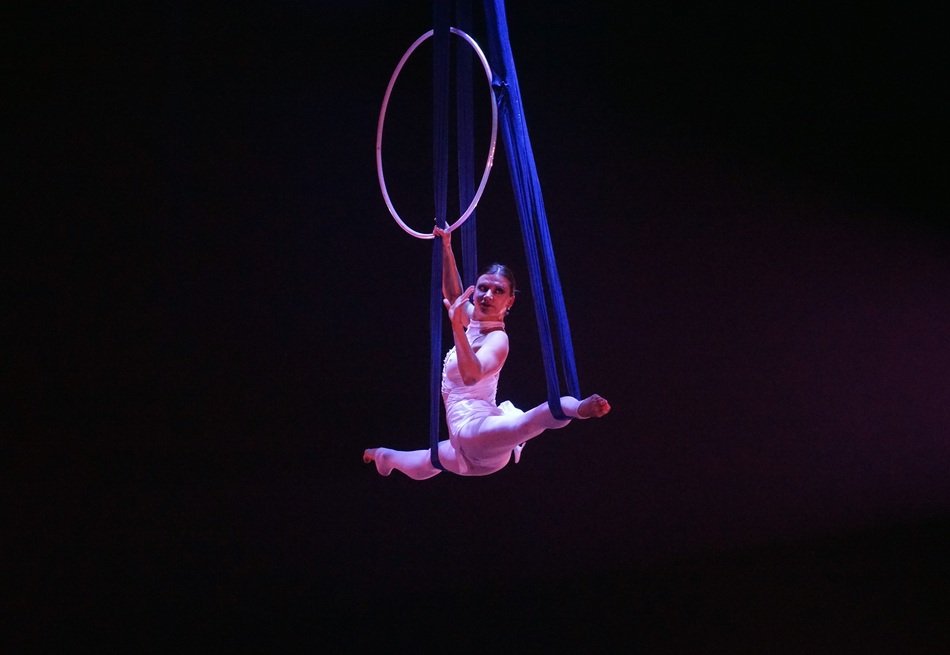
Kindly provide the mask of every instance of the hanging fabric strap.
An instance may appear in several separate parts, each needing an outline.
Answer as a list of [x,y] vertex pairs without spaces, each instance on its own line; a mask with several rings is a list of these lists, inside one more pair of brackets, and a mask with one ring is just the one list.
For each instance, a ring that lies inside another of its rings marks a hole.
[[[434,5],[433,62],[433,178],[435,223],[441,227],[446,227],[448,175],[448,118],[450,17],[448,3],[436,1]],[[440,431],[442,344],[442,318],[443,314],[441,277],[442,257],[441,239],[433,239],[431,264],[430,311],[430,368],[429,439],[431,464],[441,470],[445,470],[439,459],[438,450]]]
[[[476,192],[475,181],[476,177],[474,147],[474,124],[473,57],[460,55],[456,59],[456,95],[457,119],[458,179],[459,207],[463,208],[469,206]],[[463,289],[475,283],[478,271],[476,211],[473,212],[461,227]],[[471,3],[467,0],[457,0],[455,26],[470,34],[472,26],[472,18]]]
[[[503,0],[484,0],[488,37],[488,57],[495,78],[493,84],[499,109],[501,128],[523,237],[547,383],[548,403],[553,415],[559,419],[566,419],[560,401],[562,386],[572,396],[581,398],[568,319],[558,274],[541,191],[540,183],[528,134],[510,42]],[[548,308],[555,316],[559,350],[555,350]]]
[[[547,384],[548,405],[557,419],[567,419],[560,404],[562,389],[574,397],[581,397],[567,314],[558,274],[537,171],[526,125],[508,32],[503,0],[484,0],[489,46],[489,60],[494,73],[493,82],[510,172],[524,243]],[[433,165],[435,220],[440,227],[446,227],[448,187],[449,113],[450,3],[436,0],[434,4],[433,61]],[[442,318],[442,249],[440,240],[434,239],[432,252],[430,319],[430,460],[436,468],[444,470],[438,455],[441,418]],[[474,195],[474,151],[471,59],[461,56],[456,59],[456,91],[459,207],[467,206]],[[477,232],[474,212],[462,226],[463,287],[474,284],[477,276]],[[456,23],[463,31],[470,31],[471,9],[467,0],[458,0]],[[550,313],[554,315],[556,330],[551,327]],[[554,345],[555,331],[559,348]]]
[[[436,222],[440,227],[445,227],[447,221],[449,126],[450,3],[436,1],[434,10],[433,95],[434,128],[433,149]],[[459,207],[468,207],[475,194],[472,58],[460,55],[456,59],[456,128]],[[442,301],[442,268],[443,260],[441,240],[435,238],[433,245],[431,280],[430,325],[430,460],[435,467],[444,470],[438,455],[441,420],[442,323],[444,312]],[[474,211],[461,227],[463,274],[463,288],[474,283],[477,273],[477,241],[476,216]],[[470,2],[459,0],[456,9],[456,26],[465,31],[470,30],[471,16]]]

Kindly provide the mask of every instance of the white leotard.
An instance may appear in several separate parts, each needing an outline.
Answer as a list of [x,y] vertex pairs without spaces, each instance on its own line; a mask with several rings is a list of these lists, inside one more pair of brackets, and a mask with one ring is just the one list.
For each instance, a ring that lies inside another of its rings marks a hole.
[[[388,475],[396,469],[416,480],[428,479],[438,474],[443,469],[460,475],[477,476],[488,475],[503,469],[513,457],[517,463],[526,442],[547,430],[565,427],[571,419],[555,419],[546,401],[524,412],[507,401],[496,404],[497,386],[503,362],[474,385],[464,385],[459,372],[456,350],[453,346],[444,357],[441,387],[450,439],[439,442],[439,457],[444,467],[433,467],[430,448],[405,451],[382,447],[368,450],[364,456],[365,461],[375,461],[379,474]],[[465,337],[474,350],[478,351],[489,331],[505,328],[503,322],[473,321],[466,330]],[[562,411],[569,417],[577,417],[580,401],[570,396],[561,396]]]
[[[446,414],[446,419],[451,443],[461,457],[464,469],[480,467],[488,462],[481,462],[480,454],[470,441],[463,442],[459,437],[475,435],[484,419],[489,416],[514,415],[523,413],[507,401],[497,405],[496,400],[497,386],[503,364],[495,371],[472,385],[464,385],[458,369],[456,350],[454,346],[447,353],[444,360],[441,387]],[[481,330],[504,329],[504,322],[472,320],[466,330],[466,338],[476,352],[486,335]],[[505,457],[506,464],[510,451]]]

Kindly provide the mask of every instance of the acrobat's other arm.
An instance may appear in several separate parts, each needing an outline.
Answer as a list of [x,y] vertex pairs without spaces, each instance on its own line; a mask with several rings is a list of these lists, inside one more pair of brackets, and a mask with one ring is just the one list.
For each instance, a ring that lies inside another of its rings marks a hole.
[[453,302],[443,299],[451,324],[460,376],[466,385],[473,385],[487,375],[492,374],[501,368],[508,354],[508,336],[502,329],[488,333],[476,353],[466,337],[463,319],[467,314],[468,301],[475,288],[471,286]]

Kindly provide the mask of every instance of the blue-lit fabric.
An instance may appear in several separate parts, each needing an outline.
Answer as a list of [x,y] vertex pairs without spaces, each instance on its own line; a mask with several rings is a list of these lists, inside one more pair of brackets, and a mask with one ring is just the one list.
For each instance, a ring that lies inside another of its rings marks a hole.
[[[460,212],[469,206],[475,194],[474,116],[473,63],[476,58],[466,51],[467,45],[459,48],[459,55],[456,59],[457,151],[458,149],[458,187]],[[477,211],[473,211],[461,227],[463,289],[476,283],[478,271],[477,240]],[[471,35],[472,20],[470,1],[459,0],[456,4],[456,15],[455,26]]]
[[[447,224],[448,166],[449,63],[450,59],[449,3],[436,1],[434,11],[434,108],[434,193],[437,225],[443,227]],[[468,207],[475,193],[474,132],[472,65],[473,58],[461,49],[456,61],[456,121],[458,192],[459,214]],[[443,312],[441,282],[442,255],[441,242],[435,238],[433,246],[430,316],[430,458],[435,467],[444,470],[438,456],[440,433],[442,342],[442,322]],[[478,271],[476,214],[474,210],[460,228],[461,234],[463,287],[474,284]],[[456,3],[455,26],[469,34],[472,24],[470,3],[462,0]]]
[[[527,129],[509,37],[503,0],[484,0],[488,46],[487,56],[494,75],[492,84],[499,110],[499,120],[523,237],[546,378],[548,403],[553,416],[560,420],[568,419],[561,406],[562,387],[569,395],[580,398],[580,390],[567,314],[558,274],[538,175]],[[443,227],[447,224],[448,152],[450,3],[436,0],[434,4],[433,65],[433,131],[434,195],[436,224]],[[434,467],[444,470],[438,456],[440,429],[443,310],[441,284],[442,252],[440,240],[434,238],[431,271],[430,336],[430,459]],[[456,58],[456,87],[459,212],[467,208],[475,192],[473,117],[472,57],[460,56]],[[460,228],[462,234],[463,286],[474,284],[477,277],[477,238],[476,217],[474,211]],[[456,2],[456,26],[471,35],[471,9],[467,0]],[[554,314],[559,350],[555,349],[550,313]]]
[[[441,227],[446,227],[448,184],[448,136],[449,54],[450,22],[449,3],[435,1],[433,16],[434,30],[433,37],[433,180],[435,223]],[[442,343],[442,327],[443,313],[441,281],[442,261],[441,239],[433,239],[431,266],[430,309],[430,368],[429,431],[430,459],[433,467],[444,470],[438,455],[438,445],[440,434]]]
[[[569,325],[557,269],[538,175],[528,133],[508,31],[503,0],[484,0],[488,46],[487,56],[494,75],[493,85],[499,109],[499,121],[508,161],[513,189],[522,230],[547,384],[548,403],[553,415],[560,420],[565,418],[560,402],[562,383],[569,395],[581,398]],[[559,350],[555,350],[549,314],[549,306],[555,319]]]

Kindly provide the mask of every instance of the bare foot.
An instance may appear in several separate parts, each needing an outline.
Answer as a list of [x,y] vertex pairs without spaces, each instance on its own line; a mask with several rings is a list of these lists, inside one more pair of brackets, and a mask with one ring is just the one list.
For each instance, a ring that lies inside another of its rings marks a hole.
[[609,402],[604,398],[597,394],[593,394],[580,402],[577,412],[580,418],[601,417],[607,414],[611,409]]
[[376,466],[377,470],[380,475],[386,476],[390,475],[392,471],[392,466],[389,464],[384,452],[377,452],[384,449],[377,448],[364,449],[363,462],[366,463],[374,462]]

